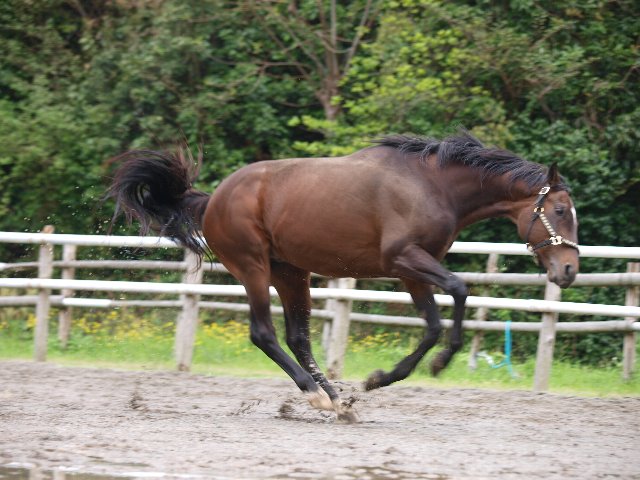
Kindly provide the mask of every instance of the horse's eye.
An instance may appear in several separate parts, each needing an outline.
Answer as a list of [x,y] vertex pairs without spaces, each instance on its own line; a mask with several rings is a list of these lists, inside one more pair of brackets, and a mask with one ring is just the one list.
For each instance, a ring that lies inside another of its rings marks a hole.
[[561,206],[556,206],[555,209],[555,213],[559,216],[560,216],[564,215],[565,211],[565,207]]

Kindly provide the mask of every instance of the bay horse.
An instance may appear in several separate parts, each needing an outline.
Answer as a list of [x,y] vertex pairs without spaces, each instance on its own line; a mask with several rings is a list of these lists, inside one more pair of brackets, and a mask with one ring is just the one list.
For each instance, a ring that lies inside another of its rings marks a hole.
[[[151,230],[176,240],[203,257],[210,249],[245,288],[250,306],[250,340],[280,366],[307,395],[311,405],[319,409],[334,410],[340,419],[355,420],[357,415],[341,400],[316,363],[309,341],[310,293],[310,271],[329,277],[395,277],[401,280],[426,321],[426,333],[416,350],[398,363],[390,372],[374,371],[364,383],[367,391],[405,379],[440,338],[442,327],[432,290],[435,285],[454,298],[453,325],[447,347],[436,355],[430,366],[433,375],[444,369],[462,345],[462,321],[468,289],[462,281],[440,264],[459,232],[467,225],[492,217],[506,217],[515,223],[519,235],[548,274],[549,280],[566,289],[574,280],[579,268],[576,212],[568,190],[555,165],[549,168],[525,160],[506,150],[486,147],[468,132],[463,131],[443,140],[390,135],[375,141],[371,146],[344,157],[326,158],[301,158],[265,161],[244,166],[225,179],[211,195],[195,190],[192,184],[198,172],[192,155],[181,151],[175,154],[146,150],[131,151],[116,157],[120,163],[107,194],[117,202],[114,218],[123,211],[128,220],[138,219],[143,234]],[[297,363],[279,346],[270,314],[269,285],[275,286],[284,307],[287,344],[297,359]]]

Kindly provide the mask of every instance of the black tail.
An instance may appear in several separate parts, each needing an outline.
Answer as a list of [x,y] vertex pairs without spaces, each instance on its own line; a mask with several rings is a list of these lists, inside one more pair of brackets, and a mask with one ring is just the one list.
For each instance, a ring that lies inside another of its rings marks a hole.
[[107,198],[115,198],[116,206],[114,221],[123,211],[128,222],[137,219],[141,225],[140,233],[144,235],[151,230],[177,241],[200,256],[207,254],[207,248],[200,232],[201,220],[210,195],[192,189],[192,181],[197,177],[198,169],[194,160],[189,151],[180,150],[175,154],[144,150],[125,152],[111,161],[121,163],[117,169],[112,183],[107,193]]

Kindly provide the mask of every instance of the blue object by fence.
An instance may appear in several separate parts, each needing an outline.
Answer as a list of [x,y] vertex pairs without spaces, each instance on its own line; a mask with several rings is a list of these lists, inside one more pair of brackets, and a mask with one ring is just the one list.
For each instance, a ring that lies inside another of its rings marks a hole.
[[494,368],[500,368],[506,365],[511,376],[515,378],[517,376],[514,371],[511,361],[512,344],[511,325],[511,321],[507,320],[505,323],[505,345],[504,352],[505,356],[503,360],[499,363],[491,366]]

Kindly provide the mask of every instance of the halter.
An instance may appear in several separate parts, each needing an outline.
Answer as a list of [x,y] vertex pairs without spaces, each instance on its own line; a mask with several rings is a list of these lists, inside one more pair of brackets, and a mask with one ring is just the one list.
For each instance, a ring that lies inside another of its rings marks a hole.
[[[545,197],[552,188],[549,186],[544,186],[539,193],[535,205],[531,222],[526,238],[527,242],[526,244],[527,248],[534,256],[536,263],[540,263],[536,251],[539,249],[550,245],[555,246],[564,244],[579,251],[579,247],[577,243],[571,241],[564,238],[556,233],[545,214],[543,205],[544,203]],[[528,243],[528,238],[534,222],[539,217],[551,237],[534,245]]]

